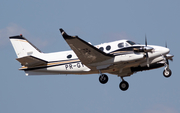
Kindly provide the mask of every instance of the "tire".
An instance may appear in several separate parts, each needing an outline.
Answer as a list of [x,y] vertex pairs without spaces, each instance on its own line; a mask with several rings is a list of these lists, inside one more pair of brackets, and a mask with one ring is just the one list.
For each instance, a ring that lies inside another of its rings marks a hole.
[[119,88],[123,91],[126,91],[129,87],[129,86],[128,82],[124,81],[123,81],[119,84]]
[[103,74],[99,76],[99,82],[103,84],[106,84],[108,81],[108,76],[105,74]]
[[168,78],[169,77],[171,76],[172,72],[170,69],[166,69],[168,70],[164,70],[163,73],[164,77]]

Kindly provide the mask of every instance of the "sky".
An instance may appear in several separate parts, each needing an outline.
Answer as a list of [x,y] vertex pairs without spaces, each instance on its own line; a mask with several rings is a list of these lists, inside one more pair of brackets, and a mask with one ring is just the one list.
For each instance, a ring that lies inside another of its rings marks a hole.
[[[0,113],[85,113],[139,113],[180,113],[180,77],[178,73],[180,60],[178,59],[180,56],[178,49],[180,38],[180,13],[179,0],[110,0],[52,0],[45,0],[41,1],[35,0],[1,0],[0,3],[0,59],[1,63],[0,68]],[[170,62],[170,68],[172,71],[172,76],[169,78],[165,78],[162,73],[165,67],[148,71],[139,72],[129,77],[125,77],[124,79],[129,82],[130,88],[124,92],[119,89],[120,78],[115,75],[108,74],[109,78],[108,83],[104,85],[98,82],[99,74],[85,75],[53,75],[31,76],[26,76],[23,71],[18,70],[21,66],[16,59],[17,57],[8,37],[21,34],[45,53],[69,50],[71,49],[59,33],[59,28],[63,28],[69,35],[77,35],[85,41],[90,42],[94,45],[106,42],[119,40],[122,39],[127,39],[144,44],[146,33],[148,44],[164,46],[166,42],[171,51],[170,53],[175,55],[173,62]]]

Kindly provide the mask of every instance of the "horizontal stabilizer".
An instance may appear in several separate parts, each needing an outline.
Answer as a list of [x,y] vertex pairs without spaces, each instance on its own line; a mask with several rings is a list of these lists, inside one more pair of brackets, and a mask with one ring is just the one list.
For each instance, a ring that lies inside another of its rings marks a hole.
[[32,67],[43,65],[46,65],[47,63],[48,62],[41,59],[37,58],[33,56],[26,56],[24,57],[15,59],[17,60],[24,66],[29,67],[27,68]]
[[70,36],[62,29],[60,29],[60,33],[61,32],[63,37],[68,44],[78,57],[83,64],[87,65],[87,66],[91,64],[100,62],[110,59],[114,57],[112,54],[107,54],[90,44],[85,41],[81,39],[77,36]]

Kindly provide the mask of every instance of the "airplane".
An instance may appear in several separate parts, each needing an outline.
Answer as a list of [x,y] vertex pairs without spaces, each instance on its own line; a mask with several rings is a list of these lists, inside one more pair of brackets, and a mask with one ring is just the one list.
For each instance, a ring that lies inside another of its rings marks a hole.
[[166,43],[166,47],[151,45],[147,45],[147,39],[145,35],[145,45],[138,44],[132,41],[128,40],[120,40],[112,42],[100,44],[95,46],[85,41],[77,36],[69,36],[61,27],[60,31],[63,37],[72,50],[58,52],[48,53],[44,53],[42,52],[25,38],[21,35],[13,36],[9,37],[17,56],[16,60],[20,62],[22,66],[19,70],[23,70],[27,76],[30,75],[44,75],[67,74],[75,74],[79,75],[92,74],[99,74],[99,82],[105,85],[108,81],[108,77],[106,73],[113,74],[111,75],[116,75],[121,78],[121,83],[120,81],[119,87],[122,91],[126,91],[129,87],[129,83],[123,79],[137,72],[149,70],[158,68],[165,67],[163,74],[166,77],[170,77],[172,73],[169,67],[169,60],[173,60],[174,55],[169,55],[170,49],[168,49]]

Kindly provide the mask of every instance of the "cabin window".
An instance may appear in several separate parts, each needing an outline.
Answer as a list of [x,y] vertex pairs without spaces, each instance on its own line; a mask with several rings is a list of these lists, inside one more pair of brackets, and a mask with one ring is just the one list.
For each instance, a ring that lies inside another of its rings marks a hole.
[[118,46],[120,48],[124,47],[124,43],[119,43]]
[[72,55],[70,53],[67,57],[68,59],[72,58]]
[[109,44],[106,48],[107,52],[108,51],[112,48],[111,47]]
[[99,50],[104,51],[104,48],[102,47],[100,47]]

